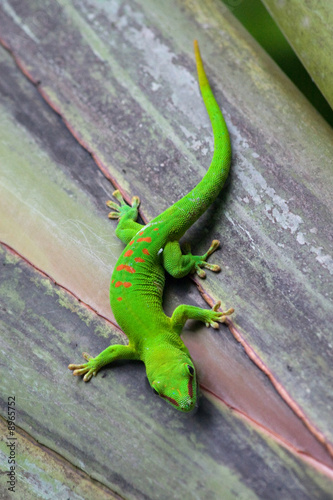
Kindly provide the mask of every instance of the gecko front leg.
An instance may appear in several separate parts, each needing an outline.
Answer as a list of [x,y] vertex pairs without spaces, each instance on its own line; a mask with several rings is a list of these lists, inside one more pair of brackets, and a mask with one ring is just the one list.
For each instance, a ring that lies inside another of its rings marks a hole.
[[136,350],[132,346],[128,345],[111,345],[94,358],[87,353],[83,353],[83,357],[89,362],[81,364],[71,364],[67,367],[73,371],[73,375],[77,376],[84,375],[83,379],[86,383],[91,380],[92,376],[96,376],[99,370],[104,366],[116,360],[123,359],[139,359]]
[[113,210],[108,216],[111,219],[118,219],[118,224],[115,232],[116,235],[123,243],[128,244],[132,238],[143,226],[136,222],[138,215],[138,209],[140,204],[140,200],[138,196],[134,196],[131,201],[131,205],[128,205],[124,200],[119,190],[115,190],[113,195],[119,203],[110,200],[105,204]]

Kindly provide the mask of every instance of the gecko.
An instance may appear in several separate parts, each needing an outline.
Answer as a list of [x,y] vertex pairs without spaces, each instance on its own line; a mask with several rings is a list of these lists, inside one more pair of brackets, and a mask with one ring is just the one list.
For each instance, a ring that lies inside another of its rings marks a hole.
[[197,273],[200,278],[204,278],[206,274],[205,269],[215,272],[220,271],[220,266],[208,263],[207,259],[219,246],[219,240],[214,240],[206,253],[201,256],[192,255],[189,247],[182,251],[179,241],[184,234],[214,201],[225,183],[230,168],[231,158],[231,144],[226,124],[212,91],[204,69],[197,40],[194,40],[194,48],[200,91],[212,125],[214,140],[214,152],[210,166],[203,178],[190,192],[146,225],[139,224],[137,220],[140,201],[139,196],[132,196],[131,205],[126,204],[118,189],[112,194],[117,201],[108,201],[107,206],[112,209],[109,218],[118,220],[116,235],[126,246],[119,258],[112,274],[110,288],[110,302],[115,319],[128,338],[128,345],[111,345],[95,357],[83,352],[86,363],[80,364],[71,364],[67,367],[77,376],[83,375],[83,379],[86,383],[104,366],[116,360],[141,360],[145,365],[147,377],[154,392],[178,410],[190,413],[196,406],[198,389],[196,371],[193,361],[187,348],[181,338],[182,329],[188,319],[198,320],[216,329],[234,311],[232,307],[224,312],[218,311],[222,302],[218,301],[211,310],[189,305],[178,305],[170,318],[165,313],[162,306],[162,299],[165,280],[165,271],[175,278],[181,278],[191,273]]

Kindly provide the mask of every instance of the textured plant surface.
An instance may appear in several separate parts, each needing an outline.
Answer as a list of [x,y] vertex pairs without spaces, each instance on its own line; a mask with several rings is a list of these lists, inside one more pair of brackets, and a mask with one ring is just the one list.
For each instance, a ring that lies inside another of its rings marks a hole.
[[[332,440],[332,298],[329,294],[333,270],[331,257],[332,183],[332,131],[302,96],[217,0],[180,2],[72,0],[18,2],[6,0],[0,4],[0,141],[1,338],[1,364],[5,371],[0,394],[4,409],[9,396],[16,396],[21,483],[17,486],[22,498],[45,498],[46,492],[74,491],[78,498],[112,498],[116,493],[126,498],[332,498]],[[198,412],[186,418],[158,400],[146,384],[144,368],[139,362],[110,367],[87,385],[72,377],[66,366],[86,350],[95,355],[111,343],[127,342],[111,314],[108,295],[110,275],[123,246],[114,235],[115,224],[107,218],[105,203],[116,186],[129,201],[133,195],[140,195],[143,220],[151,219],[191,189],[207,171],[213,151],[212,132],[198,91],[192,47],[193,37],[198,38],[214,93],[222,108],[231,136],[234,160],[227,188],[187,236],[197,254],[203,253],[214,237],[222,241],[222,249],[214,255],[223,272],[209,276],[197,289],[190,280],[168,282],[165,298],[165,311],[170,313],[179,302],[203,306],[221,299],[224,307],[235,307],[234,318],[216,332],[190,322],[183,336],[198,369],[202,393]],[[6,440],[1,443],[4,471],[7,467]]]

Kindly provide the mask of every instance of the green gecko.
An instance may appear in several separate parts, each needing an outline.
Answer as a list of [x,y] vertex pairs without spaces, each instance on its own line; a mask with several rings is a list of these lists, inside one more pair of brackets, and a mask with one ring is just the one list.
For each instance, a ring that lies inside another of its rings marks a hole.
[[186,412],[190,411],[196,406],[197,392],[196,371],[189,352],[180,337],[184,325],[187,319],[199,320],[218,329],[218,322],[224,322],[233,309],[223,312],[218,311],[221,303],[217,302],[210,311],[195,306],[181,305],[176,308],[170,318],[164,312],[162,306],[162,297],[165,280],[165,270],[174,277],[180,278],[196,271],[200,278],[206,277],[203,267],[215,272],[220,270],[220,266],[207,263],[207,258],[219,247],[219,240],[214,240],[206,253],[202,256],[193,256],[188,249],[183,255],[178,241],[195,221],[203,214],[216,198],[224,184],[230,168],[231,150],[229,135],[224,119],[212,92],[205,73],[197,41],[195,39],[194,47],[200,90],[212,125],[214,137],[214,153],[209,169],[203,178],[193,190],[158,216],[145,226],[136,222],[140,201],[137,196],[133,196],[131,206],[126,204],[118,190],[113,193],[119,204],[112,201],[106,203],[113,210],[108,217],[119,220],[115,234],[126,246],[117,263],[112,275],[110,290],[111,307],[117,322],[129,339],[128,345],[111,345],[94,358],[86,353],[82,354],[88,363],[68,365],[75,375],[84,375],[83,379],[87,382],[105,365],[120,359],[140,360],[144,362],[149,382],[154,392],[177,409]]

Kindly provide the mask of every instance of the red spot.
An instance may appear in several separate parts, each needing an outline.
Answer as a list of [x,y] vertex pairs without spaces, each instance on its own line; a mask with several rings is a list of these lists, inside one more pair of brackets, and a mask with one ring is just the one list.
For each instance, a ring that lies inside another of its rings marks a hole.
[[133,239],[129,244],[129,245],[133,245],[134,241]]
[[161,397],[167,400],[171,403],[176,406],[180,406],[179,405],[173,398],[163,395],[161,395]]
[[122,297],[118,297],[117,299],[118,301],[122,301],[124,299]]
[[190,377],[188,384],[188,393],[191,399],[193,396],[193,377]]
[[149,251],[147,251],[149,250],[145,248],[141,251],[146,255],[150,255]]
[[130,266],[124,264],[120,264],[117,268],[118,271],[124,270],[131,273],[135,273],[136,272],[135,269]]
[[159,230],[159,228],[155,228],[152,230],[157,231]]
[[135,261],[139,263],[140,262],[145,262],[145,260],[140,257],[138,257],[134,258]]
[[144,231],[142,231],[138,234],[141,235],[142,235]]
[[114,283],[114,281],[116,280],[112,279],[112,283]]
[[133,250],[129,250],[125,252],[124,256],[128,257],[132,255],[133,254]]
[[144,238],[138,238],[137,242],[141,242],[144,241],[150,243],[152,241],[151,238],[152,237],[146,237]]
[[115,287],[125,286],[123,287],[128,288],[132,286],[132,283],[128,282],[117,281],[115,284]]

